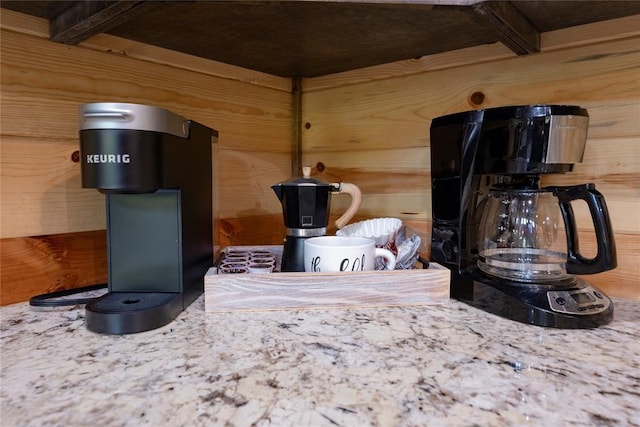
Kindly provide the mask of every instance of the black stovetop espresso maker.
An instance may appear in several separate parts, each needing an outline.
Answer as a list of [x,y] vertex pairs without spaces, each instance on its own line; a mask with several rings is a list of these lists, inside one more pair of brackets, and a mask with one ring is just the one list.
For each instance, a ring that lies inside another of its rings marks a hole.
[[[601,290],[577,276],[602,272],[616,267],[616,248],[605,199],[593,184],[540,187],[540,181],[546,174],[562,174],[572,171],[574,164],[581,163],[585,148],[589,118],[586,110],[576,106],[558,105],[526,105],[465,112],[434,118],[431,125],[432,234],[430,259],[452,269],[451,296],[503,317],[531,324],[563,328],[589,328],[608,323],[613,318],[613,303]],[[591,258],[581,254],[573,202],[587,203],[596,239],[596,255]]]
[[213,264],[213,154],[212,143],[217,141],[217,131],[158,107],[124,103],[93,103],[80,106],[79,114],[82,187],[95,188],[105,195],[108,269],[108,294],[86,305],[86,325],[89,330],[110,334],[124,334],[144,331],[166,325],[203,292],[204,275]]
[[271,187],[281,202],[286,232],[282,258],[281,271],[286,272],[304,272],[304,242],[307,238],[326,235],[329,220],[331,196],[332,193],[348,193],[352,199],[351,204],[341,217],[334,222],[338,229],[346,225],[359,209],[361,202],[361,192],[356,185],[348,183],[329,183],[310,177],[311,167],[303,167],[303,176],[276,184]]

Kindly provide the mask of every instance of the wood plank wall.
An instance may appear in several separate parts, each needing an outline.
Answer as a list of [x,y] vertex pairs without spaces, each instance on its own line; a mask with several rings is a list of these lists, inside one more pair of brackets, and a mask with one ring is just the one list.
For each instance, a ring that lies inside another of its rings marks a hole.
[[[567,175],[546,177],[545,184],[568,184],[593,182],[605,196],[612,219],[618,251],[618,269],[584,278],[604,288],[611,295],[640,299],[640,219],[640,45],[640,15],[627,18],[542,34],[542,53],[518,58],[501,45],[491,45],[311,79],[303,81],[302,118],[303,163],[316,167],[315,172],[328,179],[355,183],[362,189],[364,200],[359,215],[363,217],[386,216],[400,217],[429,239],[431,213],[430,188],[429,126],[433,117],[471,109],[535,103],[576,104],[586,108],[590,115],[590,126],[584,162]],[[586,209],[577,206],[583,254],[593,253],[592,225]],[[345,210],[349,198],[339,196],[334,203],[334,210]]]
[[[284,234],[279,205],[269,186],[290,176],[292,132],[291,81],[101,34],[75,47],[49,42],[46,21],[5,10],[1,11],[1,35],[0,222],[0,304],[22,301],[37,293],[104,281],[106,277],[103,198],[97,191],[80,189],[79,166],[73,159],[78,146],[77,111],[79,103],[108,101],[135,102],[161,106],[220,130],[218,177],[219,220],[216,225],[220,245],[277,244]],[[428,129],[431,118],[456,111],[530,102],[576,103],[589,109],[591,124],[585,160],[572,174],[555,178],[558,183],[594,181],[604,193],[612,214],[619,254],[619,269],[588,278],[614,295],[639,298],[640,227],[633,213],[640,208],[640,154],[639,145],[640,89],[639,16],[543,34],[543,53],[518,58],[501,45],[490,45],[302,81],[303,163],[316,167],[313,173],[330,181],[356,182],[366,195],[357,219],[381,216],[398,216],[429,240],[430,214]],[[348,197],[336,196],[331,211],[335,218],[346,208]]]
[[2,9],[1,53],[0,208],[1,304],[24,301],[35,294],[106,281],[105,209],[103,196],[93,189],[82,189],[78,159],[78,105],[89,102],[131,102],[160,106],[216,129],[220,132],[217,167],[219,187],[216,195],[220,220],[217,224],[219,245],[273,243],[280,242],[284,233],[279,203],[269,186],[290,177],[292,133],[291,122],[291,80],[276,77],[104,35],[99,35],[76,47],[49,42],[47,21]]

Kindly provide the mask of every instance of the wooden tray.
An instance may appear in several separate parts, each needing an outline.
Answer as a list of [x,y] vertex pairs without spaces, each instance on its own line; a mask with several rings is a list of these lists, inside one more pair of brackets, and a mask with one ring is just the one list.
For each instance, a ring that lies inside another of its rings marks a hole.
[[426,305],[449,299],[450,271],[439,264],[431,263],[429,269],[358,272],[324,273],[284,273],[280,272],[268,274],[217,274],[216,267],[211,268],[204,277],[205,312],[281,310],[324,308],[352,308],[357,307]]

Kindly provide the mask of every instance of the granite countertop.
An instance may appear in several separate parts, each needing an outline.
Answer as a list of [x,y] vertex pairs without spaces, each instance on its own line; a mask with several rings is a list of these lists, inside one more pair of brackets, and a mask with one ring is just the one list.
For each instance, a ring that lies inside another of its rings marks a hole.
[[228,426],[317,426],[530,425],[534,426],[597,425],[640,426],[640,301],[614,299],[616,310],[613,323],[595,330],[560,330],[520,324],[488,314],[454,300],[421,307],[230,313],[204,313],[204,297],[198,299],[171,324],[155,330],[126,336],[99,335],[85,329],[83,307],[38,310],[21,303],[1,308],[1,402],[0,423],[4,426],[52,425],[57,426],[223,425]]

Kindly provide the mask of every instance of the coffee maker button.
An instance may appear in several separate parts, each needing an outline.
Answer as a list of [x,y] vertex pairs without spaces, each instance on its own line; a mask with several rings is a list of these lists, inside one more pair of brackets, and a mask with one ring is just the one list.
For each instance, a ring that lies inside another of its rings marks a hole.
[[604,297],[599,292],[595,291],[593,292],[596,297],[600,299],[604,299]]
[[557,299],[556,297],[556,303],[560,305],[561,305],[561,306],[566,304],[566,300],[563,298],[562,297],[558,297]]
[[586,310],[587,308],[583,306],[579,307],[577,307],[577,311],[581,312]]

